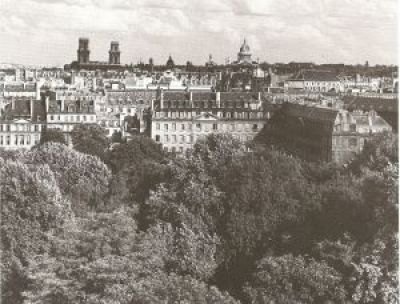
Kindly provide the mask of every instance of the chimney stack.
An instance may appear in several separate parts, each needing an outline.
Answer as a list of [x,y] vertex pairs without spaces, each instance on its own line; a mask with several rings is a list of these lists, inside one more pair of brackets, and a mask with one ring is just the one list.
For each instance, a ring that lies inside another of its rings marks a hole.
[[160,109],[163,109],[164,107],[164,93],[162,88],[160,88]]
[[48,113],[49,109],[49,96],[45,96],[45,103],[46,115]]
[[31,120],[33,120],[34,108],[34,100],[32,97],[30,100],[30,116]]

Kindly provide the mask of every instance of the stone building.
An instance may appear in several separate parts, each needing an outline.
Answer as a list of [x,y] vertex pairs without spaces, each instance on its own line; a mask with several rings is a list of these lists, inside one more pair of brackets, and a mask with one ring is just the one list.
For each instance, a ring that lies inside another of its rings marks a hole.
[[5,107],[0,118],[0,149],[10,150],[21,149],[29,149],[40,142],[41,133],[45,125],[45,114],[43,102],[30,98],[20,97],[12,100],[12,102]]
[[70,133],[76,125],[83,124],[96,124],[97,121],[95,109],[96,99],[101,98],[101,94],[95,94],[84,91],[65,91],[50,91],[43,95],[44,103],[45,101],[46,121],[46,127],[58,129],[64,133],[66,139],[70,144]]
[[338,92],[342,91],[340,78],[339,80],[335,73],[329,71],[313,70],[302,70],[297,74],[286,81],[286,85],[287,89],[295,89],[316,92]]
[[213,92],[183,92],[159,91],[159,95],[152,108],[151,136],[154,140],[162,145],[166,151],[181,153],[191,148],[198,138],[206,136],[211,133],[220,132],[231,133],[235,137],[244,142],[252,140],[255,135],[262,129],[268,116],[263,107],[259,93],[245,93],[241,92],[235,93]]
[[156,91],[146,90],[108,90],[104,92],[106,97],[96,104],[97,121],[100,125],[108,130],[108,135],[111,136],[116,131],[121,131],[123,134],[125,130],[125,122],[127,117],[136,117],[140,122],[140,132],[144,132],[147,126],[146,122],[147,118],[146,115],[147,111],[155,101],[156,97]]

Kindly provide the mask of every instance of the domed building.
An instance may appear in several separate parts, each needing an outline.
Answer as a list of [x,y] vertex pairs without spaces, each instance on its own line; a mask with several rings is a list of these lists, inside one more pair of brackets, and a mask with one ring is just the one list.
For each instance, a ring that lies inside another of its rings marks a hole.
[[166,63],[166,67],[169,69],[173,69],[175,66],[175,64],[170,54],[169,57]]
[[237,56],[237,64],[252,64],[251,54],[249,45],[247,43],[245,38]]

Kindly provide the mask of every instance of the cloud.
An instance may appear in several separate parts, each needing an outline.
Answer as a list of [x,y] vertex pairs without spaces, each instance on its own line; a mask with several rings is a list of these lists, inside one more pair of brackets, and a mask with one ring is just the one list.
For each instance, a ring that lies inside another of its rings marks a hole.
[[73,60],[76,54],[76,46],[79,36],[89,36],[93,59],[104,59],[107,55],[109,40],[120,40],[123,62],[136,62],[141,57],[153,57],[162,63],[171,52],[176,62],[191,60],[196,63],[203,63],[210,53],[214,53],[214,59],[222,63],[226,57],[235,57],[243,38],[247,37],[255,57],[270,62],[281,61],[350,62],[395,63],[397,59],[397,4],[396,0],[242,0],[177,0],[27,0],[2,0],[0,19],[0,41],[8,47],[0,49],[0,57],[23,63],[47,63],[62,64]]

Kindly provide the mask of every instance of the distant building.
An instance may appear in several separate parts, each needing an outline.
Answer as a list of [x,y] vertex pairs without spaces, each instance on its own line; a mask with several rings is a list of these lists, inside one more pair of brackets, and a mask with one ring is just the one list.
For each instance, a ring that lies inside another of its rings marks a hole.
[[200,92],[183,92],[159,91],[159,95],[156,102],[153,107],[153,112],[151,124],[151,136],[156,142],[161,144],[166,151],[181,153],[191,148],[197,139],[205,136],[211,133],[222,132],[231,133],[235,137],[243,142],[252,140],[257,133],[262,129],[269,114],[264,111],[259,93],[246,93]]
[[4,85],[0,85],[0,96],[7,97],[27,97],[36,99],[40,99],[40,87],[39,83],[33,82],[14,82],[10,83],[5,83]]
[[175,65],[174,61],[171,56],[170,54],[166,63],[167,70],[168,69],[172,69],[170,70],[174,69]]
[[237,55],[237,64],[252,64],[252,60],[251,56],[252,56],[249,45],[247,43],[245,38],[240,48],[239,52]]
[[111,44],[109,54],[109,61],[108,63],[112,65],[119,65],[120,63],[120,53],[121,53],[119,49],[119,43],[115,41],[114,40]]
[[329,71],[313,70],[302,70],[302,71],[286,81],[286,85],[288,89],[295,89],[316,92],[337,92],[341,91],[341,84],[340,80],[335,73]]
[[63,69],[68,70],[117,70],[121,69],[120,60],[120,54],[119,43],[115,41],[111,42],[109,53],[109,60],[104,62],[105,61],[91,61],[90,59],[89,38],[79,38],[79,43],[77,53],[77,61],[73,61],[70,65],[66,65]]

